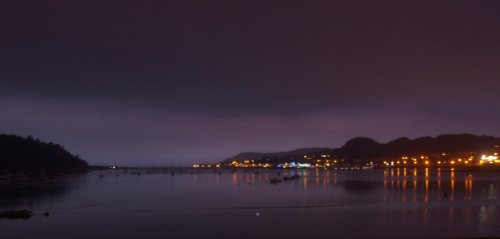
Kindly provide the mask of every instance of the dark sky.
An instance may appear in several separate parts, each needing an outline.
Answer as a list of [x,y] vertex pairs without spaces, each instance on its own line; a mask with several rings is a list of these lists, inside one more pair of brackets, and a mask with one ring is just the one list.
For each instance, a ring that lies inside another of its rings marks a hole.
[[338,147],[354,136],[368,136],[382,142],[401,136],[414,137],[465,132],[500,136],[500,1],[257,1],[92,1],[62,0],[46,1],[2,0],[0,7],[0,133],[30,134],[43,140],[60,143],[93,164],[160,165],[177,165],[220,160],[242,151],[276,151],[315,146]]

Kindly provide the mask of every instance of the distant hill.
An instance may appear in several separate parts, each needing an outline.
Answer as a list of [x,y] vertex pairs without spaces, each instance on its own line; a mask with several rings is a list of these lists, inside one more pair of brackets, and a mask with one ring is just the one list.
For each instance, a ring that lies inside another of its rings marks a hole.
[[18,172],[29,173],[72,173],[83,172],[87,170],[88,164],[77,156],[73,155],[67,151],[61,146],[51,142],[47,143],[33,138],[30,136],[26,138],[14,135],[4,135],[0,134],[0,173],[14,173]]
[[325,148],[299,148],[301,149],[296,149],[291,151],[281,152],[262,153],[254,152],[244,152],[229,158],[225,159],[222,163],[230,163],[233,161],[251,160],[255,160],[263,158],[272,158],[290,156],[298,156],[302,157],[305,154],[327,151],[331,151],[333,149]]
[[345,143],[342,147],[334,149],[322,148],[316,148],[300,149],[287,152],[273,153],[242,153],[227,159],[222,162],[227,163],[233,160],[252,159],[262,162],[264,161],[272,163],[292,161],[300,161],[302,156],[306,154],[313,157],[322,154],[329,154],[332,158],[343,159],[347,161],[358,160],[371,160],[400,157],[403,155],[424,155],[439,154],[444,152],[454,154],[472,152],[490,151],[496,146],[500,146],[500,138],[491,136],[478,136],[470,134],[448,134],[435,137],[423,137],[412,139],[404,137],[396,139],[387,143],[380,143],[370,138],[362,137],[353,138]]

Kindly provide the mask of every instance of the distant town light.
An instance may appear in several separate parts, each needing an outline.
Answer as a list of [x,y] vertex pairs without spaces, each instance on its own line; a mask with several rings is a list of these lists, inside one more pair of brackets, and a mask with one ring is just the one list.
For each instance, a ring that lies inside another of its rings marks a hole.
[[298,162],[297,167],[302,168],[310,168],[311,166],[311,164],[307,163],[299,163]]
[[500,161],[498,161],[498,156],[494,155],[482,155],[481,157],[481,161],[485,162],[489,162],[490,164],[494,162],[499,162],[500,162]]

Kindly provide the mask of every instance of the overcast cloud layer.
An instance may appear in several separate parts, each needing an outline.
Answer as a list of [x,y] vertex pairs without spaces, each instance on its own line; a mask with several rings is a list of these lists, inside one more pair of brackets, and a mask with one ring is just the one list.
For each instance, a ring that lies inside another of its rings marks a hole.
[[0,133],[28,134],[59,143],[92,163],[114,163],[132,165],[176,165],[219,160],[241,151],[277,151],[309,146],[338,147],[354,136],[367,136],[384,142],[400,136],[412,137],[465,132],[500,136],[500,93],[500,1],[436,1],[410,3],[398,1],[303,1],[299,3],[290,1],[7,1],[0,3]]

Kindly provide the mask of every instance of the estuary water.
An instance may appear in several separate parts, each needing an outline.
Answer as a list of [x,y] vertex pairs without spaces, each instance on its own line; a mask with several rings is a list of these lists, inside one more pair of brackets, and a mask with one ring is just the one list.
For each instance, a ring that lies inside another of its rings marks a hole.
[[[19,238],[229,238],[453,238],[500,237],[500,209],[499,201],[500,173],[472,172],[461,172],[448,169],[397,169],[346,171],[342,170],[239,170],[235,172],[228,170],[214,170],[174,172],[117,171],[100,171],[46,181],[20,180],[0,182],[0,210],[15,209],[30,209],[36,214],[28,220],[0,219],[0,234],[2,239]],[[297,179],[286,180],[273,184],[268,183],[272,179],[282,179],[296,174],[301,176]],[[51,213],[48,217],[41,215],[46,211]]]

